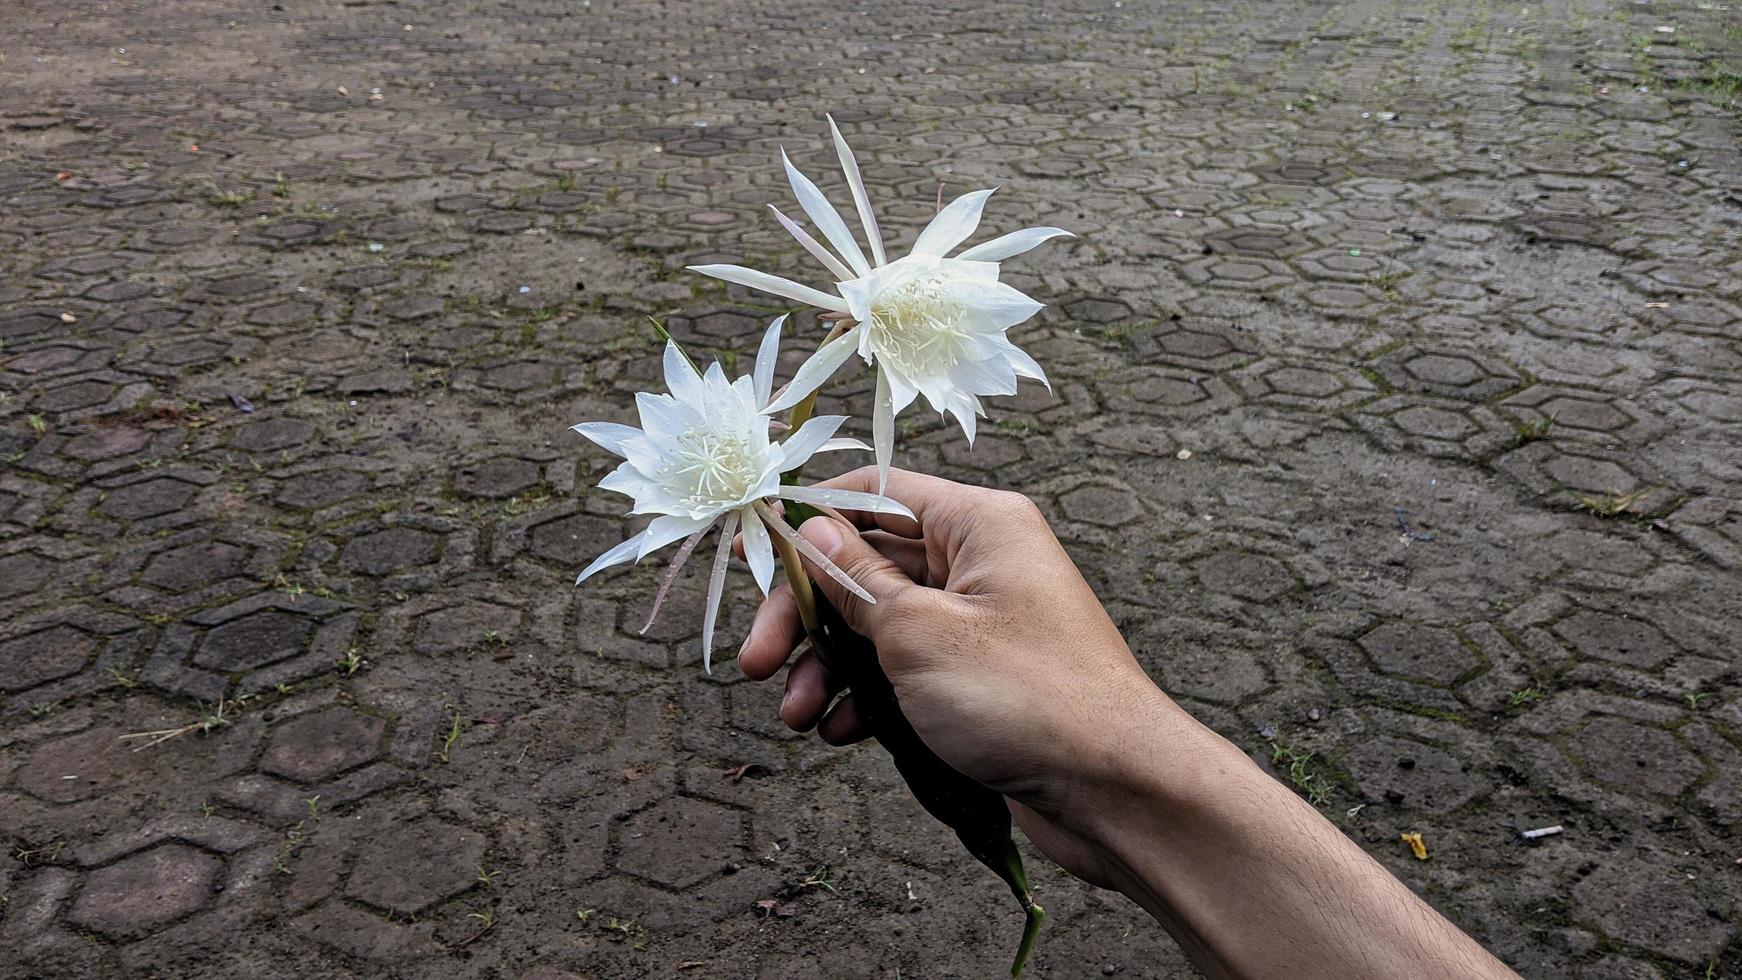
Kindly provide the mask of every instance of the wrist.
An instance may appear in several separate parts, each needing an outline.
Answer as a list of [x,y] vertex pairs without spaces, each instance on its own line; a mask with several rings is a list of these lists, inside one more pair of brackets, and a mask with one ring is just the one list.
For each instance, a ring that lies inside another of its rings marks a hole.
[[[1081,780],[1068,814],[1061,814],[1061,821],[1098,849],[1117,878],[1141,882],[1125,870],[1155,861],[1167,841],[1157,839],[1157,827],[1201,827],[1230,794],[1243,795],[1238,788],[1255,779],[1263,786],[1270,781],[1238,748],[1186,712],[1152,684],[1144,684],[1148,697],[1121,713],[1118,725],[1103,725],[1094,757],[1085,761],[1084,770],[1092,775]],[[1119,890],[1147,907],[1151,898],[1121,884]]]

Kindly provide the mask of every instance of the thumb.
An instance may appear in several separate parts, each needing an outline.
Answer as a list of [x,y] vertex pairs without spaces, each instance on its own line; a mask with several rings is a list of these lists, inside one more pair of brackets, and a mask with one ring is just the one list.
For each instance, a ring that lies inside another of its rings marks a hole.
[[891,603],[904,592],[919,588],[895,564],[855,533],[845,533],[850,529],[829,517],[819,516],[807,520],[798,532],[844,574],[872,597],[876,602],[868,602],[806,556],[804,562],[813,580],[851,629],[876,641],[879,622]]

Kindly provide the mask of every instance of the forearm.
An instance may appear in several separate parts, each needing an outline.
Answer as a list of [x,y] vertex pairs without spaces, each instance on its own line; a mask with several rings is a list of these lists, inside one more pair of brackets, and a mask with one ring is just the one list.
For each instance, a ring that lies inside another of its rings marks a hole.
[[1438,978],[1511,977],[1513,973],[1436,912],[1291,791],[1264,773],[1235,747],[1197,723],[1170,702],[1161,701],[1117,751],[1117,776],[1104,787],[1084,831],[1104,850],[1119,888],[1157,917],[1207,975],[1214,977]]

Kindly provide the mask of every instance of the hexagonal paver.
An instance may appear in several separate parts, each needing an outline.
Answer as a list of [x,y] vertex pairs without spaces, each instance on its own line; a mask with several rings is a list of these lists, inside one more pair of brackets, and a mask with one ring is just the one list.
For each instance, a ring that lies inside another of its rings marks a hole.
[[455,473],[454,484],[456,492],[468,496],[499,499],[511,497],[536,485],[540,479],[540,469],[538,465],[522,459],[503,457],[465,466]]
[[219,581],[240,574],[247,553],[244,547],[223,542],[209,542],[183,546],[160,554],[149,563],[141,575],[142,581],[170,592],[183,592]]
[[1202,585],[1207,589],[1254,602],[1264,602],[1277,598],[1297,587],[1297,581],[1281,563],[1265,556],[1243,552],[1221,552],[1197,561],[1193,566]]
[[77,926],[112,937],[124,937],[151,931],[199,910],[212,896],[224,863],[211,853],[186,845],[172,843],[158,846],[92,872],[73,904],[67,918]]
[[578,568],[583,567],[594,558],[623,539],[619,523],[611,519],[584,514],[577,514],[539,525],[530,532],[530,550],[534,555]]
[[141,520],[181,509],[192,499],[196,488],[189,484],[178,480],[160,478],[134,484],[111,491],[97,508],[103,514],[125,520]]
[[41,588],[53,567],[48,561],[30,553],[20,553],[0,558],[0,599],[26,594]]
[[1381,670],[1387,673],[1448,684],[1479,664],[1479,658],[1459,641],[1455,634],[1446,629],[1415,626],[1397,621],[1379,625],[1360,639],[1360,644]]
[[623,825],[618,863],[621,869],[672,888],[687,888],[718,872],[724,862],[740,852],[743,829],[739,815],[721,805],[683,797],[668,799],[637,815]]
[[1446,813],[1460,807],[1478,794],[1481,786],[1468,774],[1466,765],[1452,754],[1434,746],[1388,736],[1362,739],[1342,761],[1359,784],[1366,798],[1436,813]]
[[96,648],[96,641],[90,635],[70,626],[59,625],[0,643],[0,690],[9,691],[23,690],[44,682],[77,673],[89,660]]
[[229,446],[234,449],[258,452],[272,452],[292,448],[306,442],[314,434],[314,425],[304,420],[279,417],[255,422],[243,427],[230,439]]
[[414,915],[478,884],[478,869],[482,866],[486,840],[474,831],[434,818],[427,818],[378,839],[361,854],[347,884],[346,895],[402,915]]
[[1399,412],[1392,416],[1392,420],[1398,427],[1411,434],[1433,439],[1461,439],[1480,428],[1466,416],[1446,410],[1424,406],[1415,406]]
[[1307,398],[1325,398],[1342,390],[1345,386],[1342,380],[1329,373],[1301,367],[1282,367],[1263,376],[1274,390],[1283,394]]
[[1142,511],[1141,504],[1133,493],[1120,488],[1097,485],[1088,485],[1071,491],[1060,498],[1060,508],[1072,520],[1112,527],[1119,527],[1138,517]]
[[518,626],[521,618],[518,610],[487,602],[475,602],[426,613],[418,618],[415,633],[417,651],[428,654],[441,655],[493,642],[492,637],[508,638]]
[[281,660],[299,653],[313,629],[313,624],[305,618],[276,610],[262,610],[213,628],[203,638],[194,662],[201,666],[226,672],[250,670]]
[[350,470],[321,470],[285,479],[276,498],[279,503],[298,509],[326,507],[362,493],[369,488],[369,478],[364,474]]
[[1667,796],[1678,794],[1693,784],[1705,770],[1705,765],[1668,731],[1639,724],[1620,718],[1606,716],[1593,719],[1570,740],[1570,751],[1585,762],[1593,777],[1616,788],[1628,791],[1645,791]]
[[[1642,866],[1630,850],[1602,856],[1600,866],[1573,887],[1572,894],[1580,917],[1613,938],[1698,967],[1676,976],[1700,976],[1708,963],[1720,954],[1735,932],[1735,927],[1712,913],[1714,906],[1682,867]],[[1637,976],[1665,976],[1655,971]]]
[[437,535],[412,528],[394,527],[364,535],[353,539],[346,544],[340,556],[340,567],[366,575],[379,576],[433,562],[438,552],[440,540]]
[[1575,646],[1581,654],[1618,662],[1643,669],[1654,669],[1677,654],[1677,648],[1656,626],[1644,621],[1591,610],[1581,610],[1555,624],[1554,630]]
[[385,723],[380,719],[344,707],[336,707],[292,719],[275,730],[261,759],[261,770],[304,783],[316,783],[368,761],[378,754]]

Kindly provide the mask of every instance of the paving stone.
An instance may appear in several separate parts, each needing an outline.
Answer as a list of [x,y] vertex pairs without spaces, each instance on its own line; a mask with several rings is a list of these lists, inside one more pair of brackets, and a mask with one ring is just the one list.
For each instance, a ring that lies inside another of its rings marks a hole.
[[435,559],[439,545],[439,538],[431,533],[411,528],[396,527],[382,530],[351,539],[341,552],[340,563],[345,569],[368,575],[378,576],[427,564]]
[[1455,634],[1448,630],[1393,622],[1382,624],[1361,638],[1360,643],[1379,669],[1389,674],[1429,680],[1441,684],[1449,684],[1478,665],[1478,657],[1463,645]]
[[1297,582],[1284,566],[1272,559],[1254,554],[1238,552],[1222,552],[1198,561],[1194,566],[1200,582],[1206,589],[1255,602],[1267,602],[1297,588]]
[[322,782],[345,770],[369,761],[378,754],[385,724],[381,719],[362,714],[346,708],[334,708],[299,717],[278,727],[269,741],[261,760],[261,769],[306,784]]
[[245,548],[223,542],[210,542],[179,547],[160,554],[149,563],[141,574],[142,581],[171,592],[183,592],[218,582],[241,573],[247,553]]
[[1673,797],[1687,788],[1705,771],[1705,765],[1669,732],[1662,729],[1643,726],[1620,718],[1602,717],[1593,720],[1574,736],[1571,743],[1571,752],[1584,760],[1595,778],[1624,790],[1639,790]]
[[141,520],[180,510],[192,499],[196,489],[192,485],[173,479],[155,479],[120,488],[109,493],[98,508],[101,513],[125,520]]
[[159,928],[200,909],[210,900],[222,869],[222,860],[204,851],[179,844],[165,844],[92,872],[67,915],[73,924],[112,937],[123,937]]
[[1555,625],[1554,630],[1575,646],[1580,654],[1622,663],[1644,669],[1656,668],[1675,655],[1675,647],[1654,625],[1644,621],[1591,610],[1580,610]]
[[697,884],[716,872],[739,851],[743,831],[738,813],[716,804],[685,798],[673,798],[635,816],[622,827],[618,865],[624,870],[671,888],[686,888]]
[[454,478],[455,490],[462,495],[498,499],[511,497],[536,485],[540,480],[540,468],[535,464],[522,459],[500,458],[466,466],[457,471]]
[[95,638],[75,628],[64,626],[55,626],[0,643],[0,690],[11,691],[23,690],[48,681],[75,673],[82,669],[98,647]]
[[307,618],[275,610],[265,610],[225,623],[208,631],[201,641],[194,662],[201,666],[225,672],[251,670],[286,658],[301,652],[306,641],[313,631],[313,625]]
[[480,834],[432,817],[402,828],[392,839],[361,854],[347,884],[346,895],[408,917],[477,885],[484,855],[485,841]]

